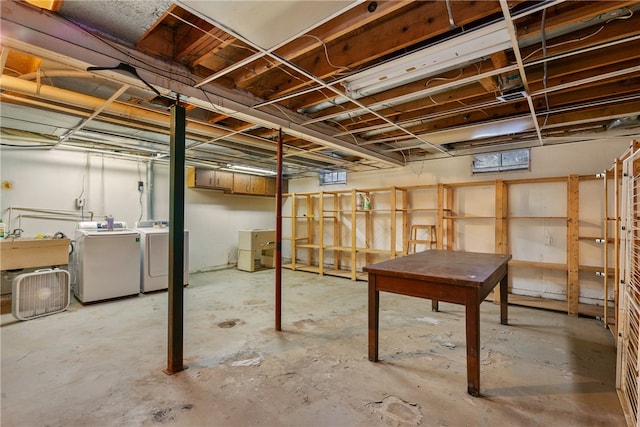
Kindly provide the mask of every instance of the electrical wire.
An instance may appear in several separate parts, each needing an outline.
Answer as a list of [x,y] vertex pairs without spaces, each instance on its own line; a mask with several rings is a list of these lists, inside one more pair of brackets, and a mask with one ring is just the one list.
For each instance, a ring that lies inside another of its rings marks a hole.
[[[546,108],[545,117],[544,121],[540,129],[544,129],[548,121],[550,114],[550,109],[548,97],[547,85],[548,65],[548,61],[544,61],[543,66],[543,79],[542,79],[544,91],[544,96]],[[546,13],[547,9],[545,8],[542,13],[541,22],[541,38],[543,57],[547,58],[546,33],[545,25],[546,17]]]
[[[574,43],[586,40],[596,35],[604,29],[606,25],[615,20],[623,20],[630,19],[634,14],[632,10],[626,9],[629,13],[629,15],[616,17],[610,19],[603,25],[592,33],[585,36],[570,40],[568,40],[551,45],[547,46],[548,49],[552,49],[564,45]],[[544,49],[541,47],[530,53],[530,54],[523,58],[523,62],[527,60],[539,52]]]
[[[459,69],[459,73],[457,76],[453,77],[435,77],[430,79],[426,81],[424,87],[428,87],[429,84],[434,81],[452,81],[456,80],[462,76],[464,72],[465,71],[461,68]],[[434,105],[441,105],[441,104],[435,101],[431,95],[428,96],[428,97]],[[478,73],[479,73],[479,69],[476,67],[478,69]]]
[[333,64],[330,59],[326,43],[318,37],[314,35],[308,34],[303,34],[302,37],[310,37],[315,39],[323,46],[327,63],[334,68],[339,69],[343,69],[347,71],[351,71],[350,67],[344,66],[338,66]]
[[348,128],[339,122],[335,120],[331,119],[328,119],[327,122],[330,122],[335,124],[344,130],[350,136],[354,139],[354,141],[355,145],[359,146],[360,144],[358,140],[352,131]]

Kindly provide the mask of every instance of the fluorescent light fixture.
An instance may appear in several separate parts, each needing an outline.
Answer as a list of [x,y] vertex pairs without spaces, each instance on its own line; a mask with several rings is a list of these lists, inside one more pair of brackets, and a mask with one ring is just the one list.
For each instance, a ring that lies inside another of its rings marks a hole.
[[437,145],[458,142],[469,141],[486,138],[518,133],[533,129],[535,128],[531,116],[526,116],[518,117],[490,122],[471,125],[417,135],[425,140]]
[[255,167],[227,164],[227,168],[234,170],[246,172],[255,174],[264,175],[276,175],[276,172],[272,170],[264,169]]
[[467,63],[472,63],[483,57],[511,47],[510,37],[504,22],[499,22],[466,33],[382,64],[349,77],[342,83],[348,95],[353,96],[363,96],[373,94],[456,68]]

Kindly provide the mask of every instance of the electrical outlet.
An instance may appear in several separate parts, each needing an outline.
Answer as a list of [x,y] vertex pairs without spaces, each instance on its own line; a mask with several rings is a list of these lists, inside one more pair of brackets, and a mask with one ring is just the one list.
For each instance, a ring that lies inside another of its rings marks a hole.
[[80,198],[76,198],[78,199],[75,199],[75,205],[77,209],[78,209],[82,208],[85,204],[85,199]]

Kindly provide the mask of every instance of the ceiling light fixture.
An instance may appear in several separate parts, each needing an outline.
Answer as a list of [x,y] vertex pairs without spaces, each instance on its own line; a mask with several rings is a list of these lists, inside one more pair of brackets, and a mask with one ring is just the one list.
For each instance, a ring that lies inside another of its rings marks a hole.
[[262,175],[276,175],[276,172],[272,170],[264,169],[255,167],[227,164],[227,168],[234,170],[236,170],[250,173]]
[[478,60],[483,57],[511,47],[510,37],[504,22],[499,22],[461,34],[445,41],[425,48],[363,71],[347,78],[342,83],[348,95],[352,97],[366,96],[409,83],[426,77],[444,72]]

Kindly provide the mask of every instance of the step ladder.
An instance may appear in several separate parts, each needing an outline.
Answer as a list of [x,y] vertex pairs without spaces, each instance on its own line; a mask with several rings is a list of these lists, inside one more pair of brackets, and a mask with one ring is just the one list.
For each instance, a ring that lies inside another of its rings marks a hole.
[[[406,250],[406,254],[415,253],[416,249],[416,245],[420,244],[429,246],[429,249],[433,249],[437,243],[436,236],[436,225],[411,225],[409,237],[407,241]],[[422,232],[421,235],[424,238],[418,239],[419,232]]]

